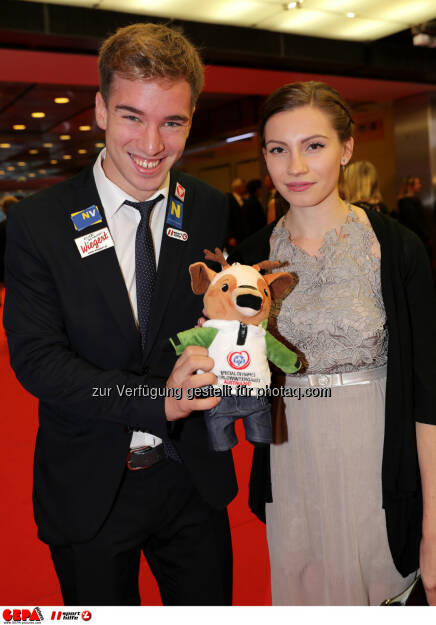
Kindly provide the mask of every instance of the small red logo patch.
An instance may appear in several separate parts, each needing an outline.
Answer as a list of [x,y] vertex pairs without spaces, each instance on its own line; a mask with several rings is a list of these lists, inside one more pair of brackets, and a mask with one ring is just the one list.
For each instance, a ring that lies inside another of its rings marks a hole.
[[182,201],[184,201],[185,195],[185,188],[179,183],[176,184],[175,195]]

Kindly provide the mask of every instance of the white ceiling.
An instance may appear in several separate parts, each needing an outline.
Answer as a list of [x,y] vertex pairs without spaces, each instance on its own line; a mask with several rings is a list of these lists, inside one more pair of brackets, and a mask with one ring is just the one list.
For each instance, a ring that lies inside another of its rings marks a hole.
[[[286,9],[284,0],[89,0],[25,0],[72,6],[124,12],[192,21],[249,27],[302,35],[359,41],[372,41],[395,33],[436,18],[436,0],[300,0],[296,8]],[[347,17],[347,13],[355,14],[355,17]]]

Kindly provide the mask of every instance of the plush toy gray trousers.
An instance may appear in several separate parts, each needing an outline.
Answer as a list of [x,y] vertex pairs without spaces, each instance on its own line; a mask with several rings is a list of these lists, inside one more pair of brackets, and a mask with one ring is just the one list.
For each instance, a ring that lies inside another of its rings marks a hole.
[[235,421],[242,417],[246,435],[246,439],[254,444],[268,444],[272,442],[272,430],[270,405],[267,397],[248,397],[236,395],[228,397],[222,397],[220,403],[214,408],[204,413],[211,446],[216,451],[227,451],[236,445],[238,441],[235,432]]

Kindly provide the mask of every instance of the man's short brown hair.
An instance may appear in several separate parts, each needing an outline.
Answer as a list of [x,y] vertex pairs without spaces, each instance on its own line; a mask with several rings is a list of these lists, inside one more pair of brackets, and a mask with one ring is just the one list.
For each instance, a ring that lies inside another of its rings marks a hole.
[[117,30],[114,34],[104,41],[100,49],[99,58],[100,90],[106,103],[107,102],[114,73],[131,80],[144,80],[163,79],[174,80],[185,79],[191,87],[192,101],[192,108],[195,105],[204,83],[204,69],[198,53],[194,46],[179,32],[162,25],[150,23],[137,23]]

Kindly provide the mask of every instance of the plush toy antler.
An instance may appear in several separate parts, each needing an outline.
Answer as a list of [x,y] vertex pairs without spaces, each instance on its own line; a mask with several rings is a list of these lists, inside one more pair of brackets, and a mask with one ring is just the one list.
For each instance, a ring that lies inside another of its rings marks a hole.
[[216,262],[222,266],[222,270],[230,266],[227,262],[222,252],[219,248],[215,248],[215,253],[211,252],[210,250],[206,249],[203,250],[205,257],[206,260],[208,260]]
[[267,273],[272,273],[273,268],[278,268],[282,266],[284,264],[280,261],[274,261],[264,260],[252,266],[257,270],[260,271],[263,269],[265,269]]

